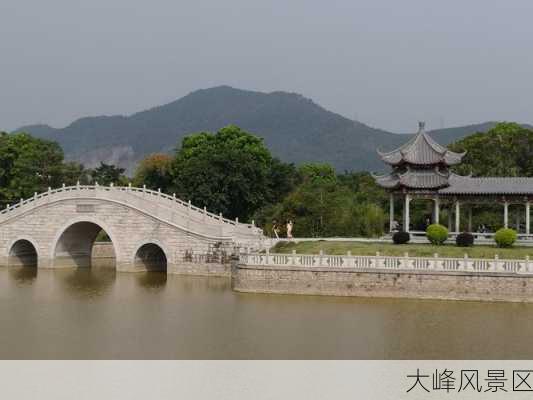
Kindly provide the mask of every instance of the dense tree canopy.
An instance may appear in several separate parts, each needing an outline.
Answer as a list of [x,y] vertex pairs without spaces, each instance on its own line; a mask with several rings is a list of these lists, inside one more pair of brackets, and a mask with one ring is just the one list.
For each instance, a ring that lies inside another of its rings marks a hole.
[[170,155],[158,153],[154,153],[142,160],[137,167],[133,180],[133,185],[141,187],[144,185],[151,189],[155,190],[160,189],[164,192],[169,192],[172,185],[172,172],[171,168],[173,159]]
[[104,185],[108,186],[112,183],[116,185],[123,185],[127,184],[127,179],[124,175],[125,169],[112,165],[101,162],[98,167],[89,171],[90,178],[92,183],[97,183],[100,185]]
[[92,184],[91,170],[86,169],[83,165],[76,162],[65,162],[63,165],[62,182],[69,186],[77,184],[78,182],[83,185]]
[[248,220],[257,209],[267,204],[277,201],[291,186],[296,174],[294,167],[274,159],[264,144],[262,139],[246,132],[235,126],[229,126],[219,130],[216,134],[205,132],[195,134],[185,137],[172,165],[173,185],[178,195],[183,199],[192,201],[195,205],[204,206],[213,211],[222,213],[226,216],[232,218],[238,217],[242,220]]
[[32,196],[35,191],[40,192],[46,190],[50,186],[55,187],[61,185],[66,170],[63,164],[63,151],[57,143],[35,138],[25,133],[11,135],[5,134],[0,134],[0,198],[5,203]]
[[475,133],[449,146],[452,150],[460,152],[467,152],[461,164],[455,169],[461,174],[466,175],[471,173],[475,176],[533,176],[533,130],[527,129],[518,124],[505,122],[498,124],[486,133]]
[[74,162],[65,162],[62,149],[57,143],[33,137],[25,133],[9,134],[0,132],[0,203],[5,204],[14,202],[32,196],[34,192],[41,192],[46,191],[48,187],[56,188],[63,184],[74,185],[78,182],[85,184],[93,183],[97,179],[101,184],[117,183],[124,183],[123,169],[104,164],[93,170],[86,170],[82,164]]
[[367,173],[348,173],[341,175],[336,175],[334,169],[326,164],[305,164],[299,168],[299,172],[302,177],[302,182],[287,196],[280,203],[265,207],[256,213],[256,218],[265,228],[267,234],[272,234],[272,225],[276,222],[280,227],[280,234],[284,235],[285,225],[288,220],[294,221],[294,235],[302,237],[355,236],[376,236],[382,234],[386,217],[381,206],[386,200],[385,192],[376,185],[372,177]]

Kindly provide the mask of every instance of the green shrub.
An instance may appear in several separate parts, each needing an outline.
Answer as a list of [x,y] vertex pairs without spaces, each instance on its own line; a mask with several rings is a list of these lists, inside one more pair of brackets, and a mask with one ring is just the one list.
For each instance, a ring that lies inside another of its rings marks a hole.
[[503,228],[498,230],[495,234],[494,239],[496,243],[499,247],[509,247],[513,246],[513,245],[517,239],[517,233],[515,230],[508,228]]
[[410,234],[407,232],[402,231],[398,232],[395,232],[392,237],[393,243],[396,244],[405,244],[409,242],[410,240]]
[[456,238],[456,242],[457,246],[462,247],[468,247],[473,246],[474,242],[474,237],[471,233],[465,232],[461,232],[463,233],[458,234]]
[[448,231],[446,227],[442,225],[438,224],[433,224],[428,226],[426,230],[426,234],[428,239],[432,244],[437,245],[441,245],[447,240],[448,236]]

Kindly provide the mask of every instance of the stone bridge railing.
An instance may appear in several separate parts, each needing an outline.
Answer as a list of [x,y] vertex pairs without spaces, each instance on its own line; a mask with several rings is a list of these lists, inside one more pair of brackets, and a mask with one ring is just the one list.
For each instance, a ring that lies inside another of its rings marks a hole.
[[161,192],[148,189],[129,186],[125,187],[93,185],[78,185],[72,186],[65,186],[55,189],[50,188],[45,192],[39,194],[35,193],[33,197],[26,199],[22,199],[0,211],[0,223],[27,211],[54,201],[82,198],[88,198],[98,200],[104,200],[119,201],[138,208],[157,217],[163,216],[167,220],[181,226],[193,224],[192,230],[196,229],[201,234],[215,235],[227,237],[236,236],[244,238],[257,239],[261,232],[253,223],[249,224],[239,223],[238,219],[232,220],[225,218],[220,214],[216,214],[209,212],[204,208],[197,207],[188,202],[181,200],[174,195],[168,195]]
[[497,274],[533,275],[533,262],[527,257],[523,259],[501,259],[496,256],[494,259],[480,258],[470,258],[466,256],[462,258],[447,258],[436,255],[432,257],[412,257],[407,254],[403,256],[386,256],[378,254],[374,256],[344,255],[330,255],[320,254],[316,255],[306,254],[276,254],[267,252],[265,253],[255,253],[241,254],[239,263],[244,266],[268,266],[273,267],[307,269],[311,270],[315,269],[356,270],[375,272],[396,272],[427,273],[431,272],[454,273],[471,273],[492,275]]

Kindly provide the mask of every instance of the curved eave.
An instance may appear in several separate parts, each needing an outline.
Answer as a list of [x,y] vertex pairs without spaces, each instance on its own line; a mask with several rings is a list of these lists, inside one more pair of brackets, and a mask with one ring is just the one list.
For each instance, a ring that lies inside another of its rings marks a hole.
[[398,165],[402,163],[403,159],[402,155],[400,152],[396,152],[384,153],[378,150],[377,151],[377,152],[383,162],[390,165]]
[[386,189],[392,189],[396,188],[400,186],[400,181],[397,175],[382,175],[380,176],[371,174],[375,180],[376,184]]
[[445,164],[449,166],[456,165],[460,163],[461,163],[462,159],[466,154],[466,152],[460,153],[456,153],[448,150],[444,155],[444,160]]

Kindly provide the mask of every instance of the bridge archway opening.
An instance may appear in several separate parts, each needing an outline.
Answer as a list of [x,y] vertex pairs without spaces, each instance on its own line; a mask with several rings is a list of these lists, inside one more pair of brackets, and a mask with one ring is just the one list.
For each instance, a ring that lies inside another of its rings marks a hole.
[[29,240],[22,239],[16,241],[11,247],[9,251],[8,258],[8,266],[16,266],[33,267],[37,267],[38,259],[37,251],[35,247]]
[[116,267],[116,253],[112,242],[110,241],[109,236],[101,226],[95,223],[86,221],[74,223],[64,230],[57,241],[54,252],[54,265],[57,267],[77,267],[84,268],[94,266]]
[[135,257],[134,263],[136,268],[139,269],[149,271],[159,271],[166,272],[167,268],[167,258],[162,248],[156,244],[152,243],[148,243],[141,246],[137,251]]

